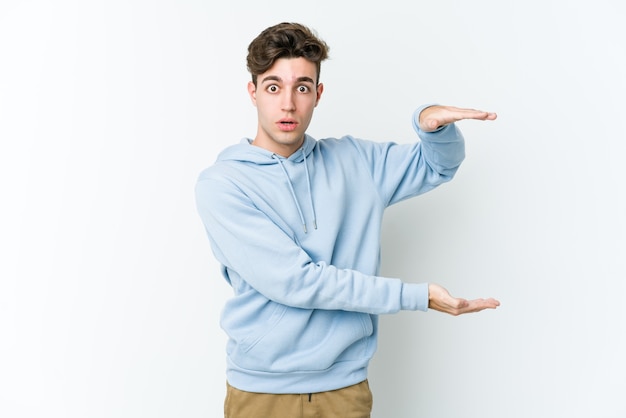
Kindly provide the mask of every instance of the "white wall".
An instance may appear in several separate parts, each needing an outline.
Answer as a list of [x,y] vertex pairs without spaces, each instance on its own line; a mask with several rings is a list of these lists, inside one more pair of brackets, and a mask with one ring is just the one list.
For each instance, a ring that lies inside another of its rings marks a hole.
[[221,417],[224,391],[224,336],[218,325],[219,310],[230,291],[220,276],[194,207],[193,189],[197,172],[212,163],[219,149],[255,132],[255,112],[246,95],[246,45],[261,29],[287,19],[312,25],[330,45],[332,57],[321,70],[326,89],[309,132],[317,137],[350,134],[376,140],[412,141],[410,117],[415,106],[429,101],[498,111],[497,122],[462,122],[468,156],[456,179],[438,190],[388,209],[383,240],[383,273],[415,281],[437,281],[459,296],[500,298],[500,309],[456,318],[437,313],[403,313],[382,318],[382,338],[371,371],[375,418],[444,417],[626,417],[626,346],[622,305],[626,279],[625,94],[624,6],[618,0],[442,1],[420,3],[390,0],[371,6],[367,2],[195,1],[30,1],[0,2],[0,417]]

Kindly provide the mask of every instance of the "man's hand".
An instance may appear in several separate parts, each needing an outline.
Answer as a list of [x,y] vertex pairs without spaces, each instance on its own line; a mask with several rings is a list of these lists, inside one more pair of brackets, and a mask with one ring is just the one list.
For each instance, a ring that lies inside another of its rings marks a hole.
[[466,119],[483,120],[494,120],[498,116],[494,113],[472,109],[468,109],[446,106],[433,105],[426,108],[421,111],[419,117],[419,126],[422,131],[429,132],[434,131],[445,125]]
[[456,316],[467,313],[479,312],[485,309],[496,309],[501,303],[493,298],[483,299],[467,300],[465,299],[452,297],[448,291],[439,285],[430,283],[429,286],[429,308]]

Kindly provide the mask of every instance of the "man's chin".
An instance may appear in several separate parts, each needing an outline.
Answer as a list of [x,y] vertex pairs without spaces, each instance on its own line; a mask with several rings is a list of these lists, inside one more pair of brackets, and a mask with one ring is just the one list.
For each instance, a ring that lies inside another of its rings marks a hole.
[[302,133],[295,133],[291,132],[287,134],[283,133],[282,135],[278,135],[277,138],[278,142],[284,145],[298,145],[298,146],[302,144],[304,139],[304,134]]

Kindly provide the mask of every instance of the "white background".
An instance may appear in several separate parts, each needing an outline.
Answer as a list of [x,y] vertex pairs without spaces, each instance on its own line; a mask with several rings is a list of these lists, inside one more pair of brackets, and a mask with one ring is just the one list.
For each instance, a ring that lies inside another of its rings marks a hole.
[[444,417],[626,417],[626,348],[624,302],[626,272],[625,57],[624,5],[619,0],[575,0],[382,2],[182,1],[4,1],[0,10],[0,417],[220,417],[224,393],[224,336],[218,324],[219,310],[230,292],[219,272],[195,209],[193,189],[198,172],[213,162],[220,149],[256,132],[256,113],[247,96],[246,46],[263,28],[288,19],[312,26],[331,46],[331,58],[321,69],[326,89],[308,132],[317,137],[351,134],[373,140],[414,141],[410,120],[414,108],[429,101],[498,112],[495,122],[466,121],[459,124],[467,139],[467,159],[454,181],[428,194],[388,209],[383,239],[383,273],[410,281],[434,281],[467,298],[494,296],[503,302],[499,310],[461,317],[409,312],[381,318],[381,341],[370,372],[375,418]]

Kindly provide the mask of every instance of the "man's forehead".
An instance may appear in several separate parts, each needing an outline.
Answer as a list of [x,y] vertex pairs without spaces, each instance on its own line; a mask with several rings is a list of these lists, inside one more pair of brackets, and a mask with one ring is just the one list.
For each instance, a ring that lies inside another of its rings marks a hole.
[[304,82],[315,83],[316,69],[317,71],[315,64],[303,58],[282,58],[277,60],[271,68],[265,73],[260,75],[261,82],[272,81],[276,81],[286,83],[300,83]]

